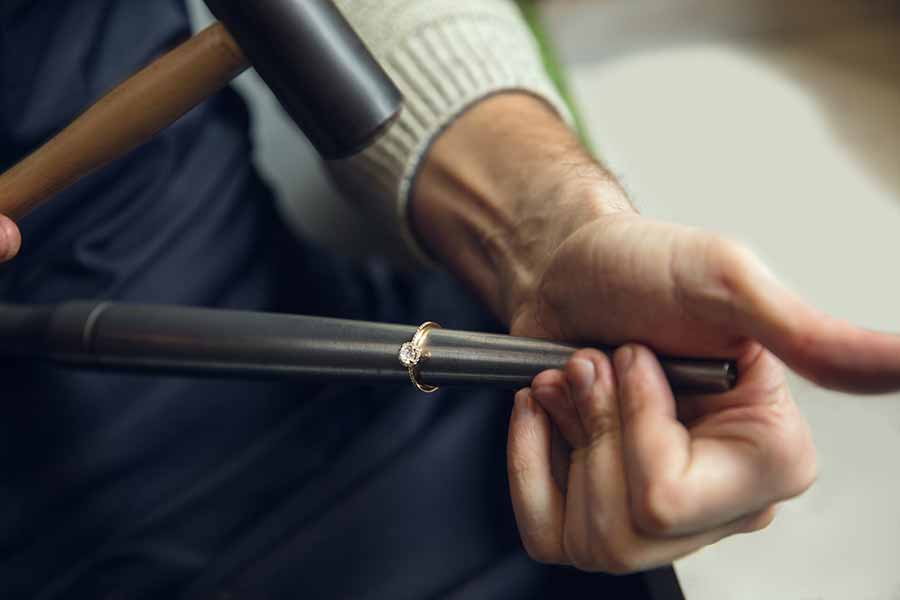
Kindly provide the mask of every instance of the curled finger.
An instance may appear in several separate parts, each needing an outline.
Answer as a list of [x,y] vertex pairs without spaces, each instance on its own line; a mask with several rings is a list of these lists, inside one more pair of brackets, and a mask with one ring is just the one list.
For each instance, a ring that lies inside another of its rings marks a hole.
[[510,490],[515,517],[523,544],[529,555],[537,561],[548,563],[561,563],[565,561],[562,538],[563,532],[565,500],[553,475],[552,456],[552,427],[547,414],[533,398],[528,388],[517,393],[509,427],[507,455]]

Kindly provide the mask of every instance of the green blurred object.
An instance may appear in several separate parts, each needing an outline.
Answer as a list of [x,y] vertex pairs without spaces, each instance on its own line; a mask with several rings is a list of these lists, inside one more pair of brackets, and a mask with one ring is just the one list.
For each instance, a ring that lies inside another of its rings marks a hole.
[[592,146],[583,120],[570,88],[564,66],[560,59],[549,33],[543,23],[537,0],[517,0],[517,3],[539,46],[545,68],[571,112],[575,121],[575,125],[579,136],[586,147],[592,150]]

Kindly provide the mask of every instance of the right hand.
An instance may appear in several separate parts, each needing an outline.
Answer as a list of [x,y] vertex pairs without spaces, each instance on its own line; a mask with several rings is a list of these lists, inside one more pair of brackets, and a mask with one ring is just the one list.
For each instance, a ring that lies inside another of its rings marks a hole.
[[16,256],[21,246],[21,236],[18,228],[14,222],[6,216],[0,215],[0,263],[8,261]]
[[727,536],[759,530],[773,521],[776,503],[795,496],[810,487],[816,476],[815,452],[809,428],[790,396],[779,361],[757,344],[749,344],[739,362],[740,379],[735,389],[720,395],[681,397],[678,406],[657,358],[645,347],[630,344],[617,350],[613,361],[597,350],[580,350],[562,370],[545,371],[534,379],[533,387],[518,393],[510,424],[508,452],[510,491],[523,544],[530,555],[539,561],[577,566],[581,570],[626,573],[662,566]]

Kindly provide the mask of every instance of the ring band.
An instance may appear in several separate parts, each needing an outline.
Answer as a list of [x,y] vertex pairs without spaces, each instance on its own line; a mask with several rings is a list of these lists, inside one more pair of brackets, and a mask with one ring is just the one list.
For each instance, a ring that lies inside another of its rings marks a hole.
[[432,329],[438,329],[442,327],[437,323],[428,321],[419,326],[411,340],[402,344],[399,350],[398,357],[401,363],[408,371],[411,382],[421,391],[427,393],[431,393],[437,391],[438,387],[425,384],[419,380],[419,368],[422,362],[430,357],[430,353],[425,348],[428,332]]

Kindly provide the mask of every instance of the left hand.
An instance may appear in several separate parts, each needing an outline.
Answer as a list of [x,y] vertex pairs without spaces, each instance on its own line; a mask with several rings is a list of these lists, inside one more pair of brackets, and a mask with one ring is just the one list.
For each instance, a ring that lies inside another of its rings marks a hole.
[[747,248],[712,232],[648,219],[630,212],[594,217],[544,253],[536,269],[540,276],[519,278],[524,282],[514,294],[510,319],[512,334],[613,346],[636,341],[668,356],[736,358],[749,341],[758,342],[797,372],[823,387],[861,393],[900,390],[900,336],[868,331],[820,312],[783,286]]
[[758,345],[750,345],[743,354],[738,388],[723,395],[682,399],[678,409],[658,361],[647,348],[630,345],[616,351],[614,364],[598,350],[583,350],[576,353],[563,370],[548,371],[535,378],[532,389],[519,391],[509,427],[508,459],[511,493],[520,534],[528,554],[541,562],[571,565],[583,570],[624,573],[661,566],[727,536],[759,530],[773,521],[776,503],[803,492],[815,479],[815,455],[809,429],[792,401],[777,360]]

